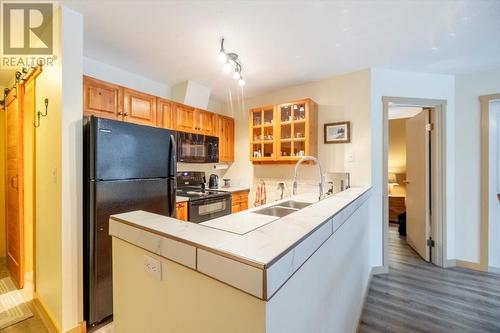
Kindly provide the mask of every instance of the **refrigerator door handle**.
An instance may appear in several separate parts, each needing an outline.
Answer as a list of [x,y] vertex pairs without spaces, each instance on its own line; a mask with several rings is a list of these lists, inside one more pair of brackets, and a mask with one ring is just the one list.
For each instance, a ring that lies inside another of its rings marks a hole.
[[176,216],[176,185],[175,187],[176,180],[174,179],[169,179],[168,182],[169,201],[168,204],[169,214],[170,216],[175,218]]
[[176,164],[177,160],[176,155],[176,140],[174,135],[170,135],[170,144],[168,158],[169,159],[168,166],[169,166],[168,175],[169,178],[174,178],[175,180],[176,174]]
[[168,158],[169,160],[168,165],[169,169],[168,172],[168,176],[169,208],[169,212],[170,216],[175,218],[176,216],[175,203],[176,205],[176,165],[177,161],[176,154],[176,139],[174,135],[170,135],[170,144]]

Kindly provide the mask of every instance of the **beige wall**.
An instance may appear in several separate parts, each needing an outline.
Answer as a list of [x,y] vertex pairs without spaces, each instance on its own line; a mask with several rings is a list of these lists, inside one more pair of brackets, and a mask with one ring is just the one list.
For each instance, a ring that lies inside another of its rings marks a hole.
[[[227,285],[176,263],[143,250],[126,242],[113,237],[113,279],[115,331],[122,333],[135,333],[139,332],[158,333],[168,332],[197,333],[201,332],[208,333],[265,333],[265,302]],[[162,280],[157,280],[150,276],[144,268],[144,255],[160,261],[162,266]]]
[[454,152],[456,156],[456,173],[455,178],[456,188],[455,197],[456,233],[456,259],[479,263],[480,247],[480,161],[480,107],[478,97],[482,95],[500,93],[500,69],[496,69],[456,76],[456,113],[455,118],[456,144]]
[[385,220],[383,218],[383,192],[386,185],[383,180],[384,174],[383,169],[384,163],[383,144],[383,108],[382,97],[387,96],[408,97],[432,99],[441,99],[447,101],[445,116],[446,120],[445,130],[446,168],[446,220],[445,225],[447,238],[446,259],[455,259],[455,246],[454,237],[449,235],[455,235],[455,216],[454,212],[455,188],[455,132],[454,128],[455,122],[455,76],[449,75],[409,72],[378,68],[371,68],[371,131],[372,135],[371,142],[372,151],[371,164],[373,193],[371,200],[371,237],[370,242],[372,247],[370,253],[372,257],[372,264],[377,267],[383,263],[383,257],[384,237],[383,233]]
[[[48,116],[42,118],[40,125],[36,130],[36,203],[36,283],[35,287],[40,301],[56,326],[60,330],[62,316],[61,293],[62,278],[61,273],[62,269],[61,252],[61,180],[60,174],[61,166],[61,96],[62,85],[61,74],[62,70],[60,61],[56,61],[53,66],[46,66],[38,78],[36,88],[36,108],[41,109],[44,105],[44,99],[49,98]],[[54,42],[56,56],[61,60],[60,39],[60,25],[61,11],[59,7],[54,11],[55,17]]]
[[388,169],[389,173],[406,173],[406,119],[396,119],[389,121],[389,148],[388,153],[389,157],[388,164]]
[[[246,99],[242,106],[235,104],[226,106],[235,119],[235,162],[229,169],[225,176],[232,179],[234,185],[253,186],[255,182],[262,178],[271,178],[277,180],[283,180],[290,184],[293,177],[294,165],[252,165],[249,159],[249,133],[248,112],[250,108],[271,104],[277,104],[305,98],[312,98],[318,105],[318,155],[325,172],[350,172],[353,185],[369,185],[371,180],[370,169],[371,165],[370,152],[370,70],[364,70],[298,86],[290,87],[261,96]],[[343,120],[351,121],[351,144],[323,144],[323,124]],[[311,166],[303,166],[299,178],[308,180],[317,179],[317,169]],[[250,194],[250,203],[253,203],[254,193],[253,188]]]

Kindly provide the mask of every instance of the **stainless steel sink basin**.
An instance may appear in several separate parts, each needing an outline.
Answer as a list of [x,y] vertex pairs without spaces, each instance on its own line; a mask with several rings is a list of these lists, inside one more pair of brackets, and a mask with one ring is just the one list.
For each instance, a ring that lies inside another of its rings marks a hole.
[[277,206],[272,206],[270,207],[265,208],[252,212],[254,213],[264,215],[268,215],[272,216],[281,217],[288,215],[297,211],[297,209],[281,207]]
[[294,200],[291,200],[280,203],[276,205],[275,206],[291,208],[296,209],[302,209],[310,205],[311,205],[311,203],[295,201]]
[[288,215],[308,206],[312,204],[310,203],[302,202],[291,200],[268,207],[255,211],[253,213],[264,215],[268,215],[272,216],[281,217]]

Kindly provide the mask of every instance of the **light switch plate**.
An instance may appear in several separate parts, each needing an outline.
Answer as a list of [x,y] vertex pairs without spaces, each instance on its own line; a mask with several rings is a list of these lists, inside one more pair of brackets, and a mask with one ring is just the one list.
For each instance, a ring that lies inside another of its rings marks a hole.
[[353,152],[349,152],[351,153],[348,153],[347,158],[347,162],[351,163],[355,162],[355,157]]
[[143,259],[145,269],[151,276],[157,280],[161,281],[162,279],[162,263],[158,260],[146,255],[144,255],[144,261]]

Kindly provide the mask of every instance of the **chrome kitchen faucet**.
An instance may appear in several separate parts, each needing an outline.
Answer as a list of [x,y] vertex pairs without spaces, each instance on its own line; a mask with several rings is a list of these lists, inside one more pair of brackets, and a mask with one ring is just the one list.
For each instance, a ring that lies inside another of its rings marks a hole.
[[295,166],[293,182],[293,195],[297,195],[297,177],[298,167],[305,161],[313,161],[318,166],[319,170],[320,177],[319,188],[319,200],[321,200],[323,196],[324,182],[324,178],[321,164],[318,159],[312,156],[303,156],[296,164]]

